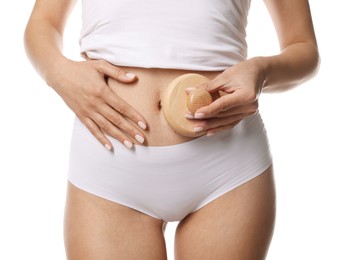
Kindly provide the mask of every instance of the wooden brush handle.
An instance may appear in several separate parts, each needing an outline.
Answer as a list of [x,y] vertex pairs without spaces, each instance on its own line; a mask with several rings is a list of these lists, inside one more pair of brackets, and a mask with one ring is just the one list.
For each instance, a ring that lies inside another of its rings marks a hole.
[[202,89],[195,89],[188,94],[187,102],[187,106],[190,112],[193,114],[199,109],[212,103],[213,100],[211,95],[206,90]]

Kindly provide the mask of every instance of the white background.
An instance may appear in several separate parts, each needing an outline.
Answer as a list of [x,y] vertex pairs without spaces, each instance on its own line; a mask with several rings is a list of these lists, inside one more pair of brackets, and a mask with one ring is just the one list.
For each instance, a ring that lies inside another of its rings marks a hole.
[[[311,7],[322,59],[321,69],[317,77],[293,91],[287,93],[263,95],[260,101],[260,107],[267,128],[274,157],[278,198],[278,207],[275,233],[268,260],[328,260],[343,260],[343,212],[342,208],[343,190],[343,168],[342,87],[342,32],[341,27],[343,23],[342,15],[343,5],[340,0],[311,0]],[[65,259],[63,243],[63,217],[69,145],[73,116],[61,100],[36,74],[27,60],[23,48],[23,30],[34,2],[33,0],[19,1],[0,1],[0,215],[0,259],[7,260],[27,259],[44,260],[48,259],[55,260]],[[249,56],[274,54],[278,52],[278,46],[273,27],[261,0],[253,0],[248,31]],[[80,6],[76,7],[66,31],[65,52],[69,57],[79,59],[77,42],[80,28]],[[175,223],[168,226],[166,235],[170,259],[172,259],[173,234]]]

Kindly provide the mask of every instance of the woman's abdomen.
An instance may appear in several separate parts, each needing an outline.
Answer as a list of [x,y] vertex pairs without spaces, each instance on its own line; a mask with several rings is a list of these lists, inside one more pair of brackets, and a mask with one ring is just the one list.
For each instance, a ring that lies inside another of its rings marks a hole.
[[[151,146],[163,146],[181,143],[188,141],[195,138],[184,137],[178,134],[169,126],[164,116],[161,105],[161,99],[170,82],[177,77],[187,73],[197,73],[205,76],[211,79],[220,73],[218,72],[202,72],[166,69],[149,69],[125,67],[123,69],[128,72],[135,73],[138,79],[135,82],[127,84],[116,81],[112,79],[108,79],[108,84],[114,93],[124,100],[138,112],[143,116],[147,123],[148,129],[143,132],[145,136],[145,141],[144,145]],[[133,141],[138,144],[134,139]]]

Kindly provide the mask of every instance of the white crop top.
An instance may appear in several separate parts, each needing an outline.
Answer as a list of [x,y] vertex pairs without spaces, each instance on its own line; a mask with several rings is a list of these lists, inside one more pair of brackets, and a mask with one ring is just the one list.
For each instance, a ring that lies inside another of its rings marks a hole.
[[129,66],[149,68],[165,68],[208,71],[216,71],[223,70],[245,59],[247,55],[246,32],[247,18],[251,0],[103,0],[99,1],[93,0],[82,0],[82,11],[83,27],[81,32],[80,43],[81,53],[85,54],[91,59],[103,59],[113,64],[121,66]]

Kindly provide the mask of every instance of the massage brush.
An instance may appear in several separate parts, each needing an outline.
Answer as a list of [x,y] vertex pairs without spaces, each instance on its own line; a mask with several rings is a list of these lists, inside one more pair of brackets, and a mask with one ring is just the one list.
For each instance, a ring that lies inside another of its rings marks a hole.
[[193,114],[201,107],[209,105],[213,100],[211,95],[205,89],[194,89],[188,95],[186,92],[186,88],[195,87],[200,85],[209,81],[209,79],[201,75],[192,73],[190,74],[185,74],[174,79],[168,86],[161,100],[162,109],[166,120],[176,133],[188,137],[197,137],[205,134],[205,131],[198,132],[194,132],[195,120],[186,119],[185,115],[188,111]]

